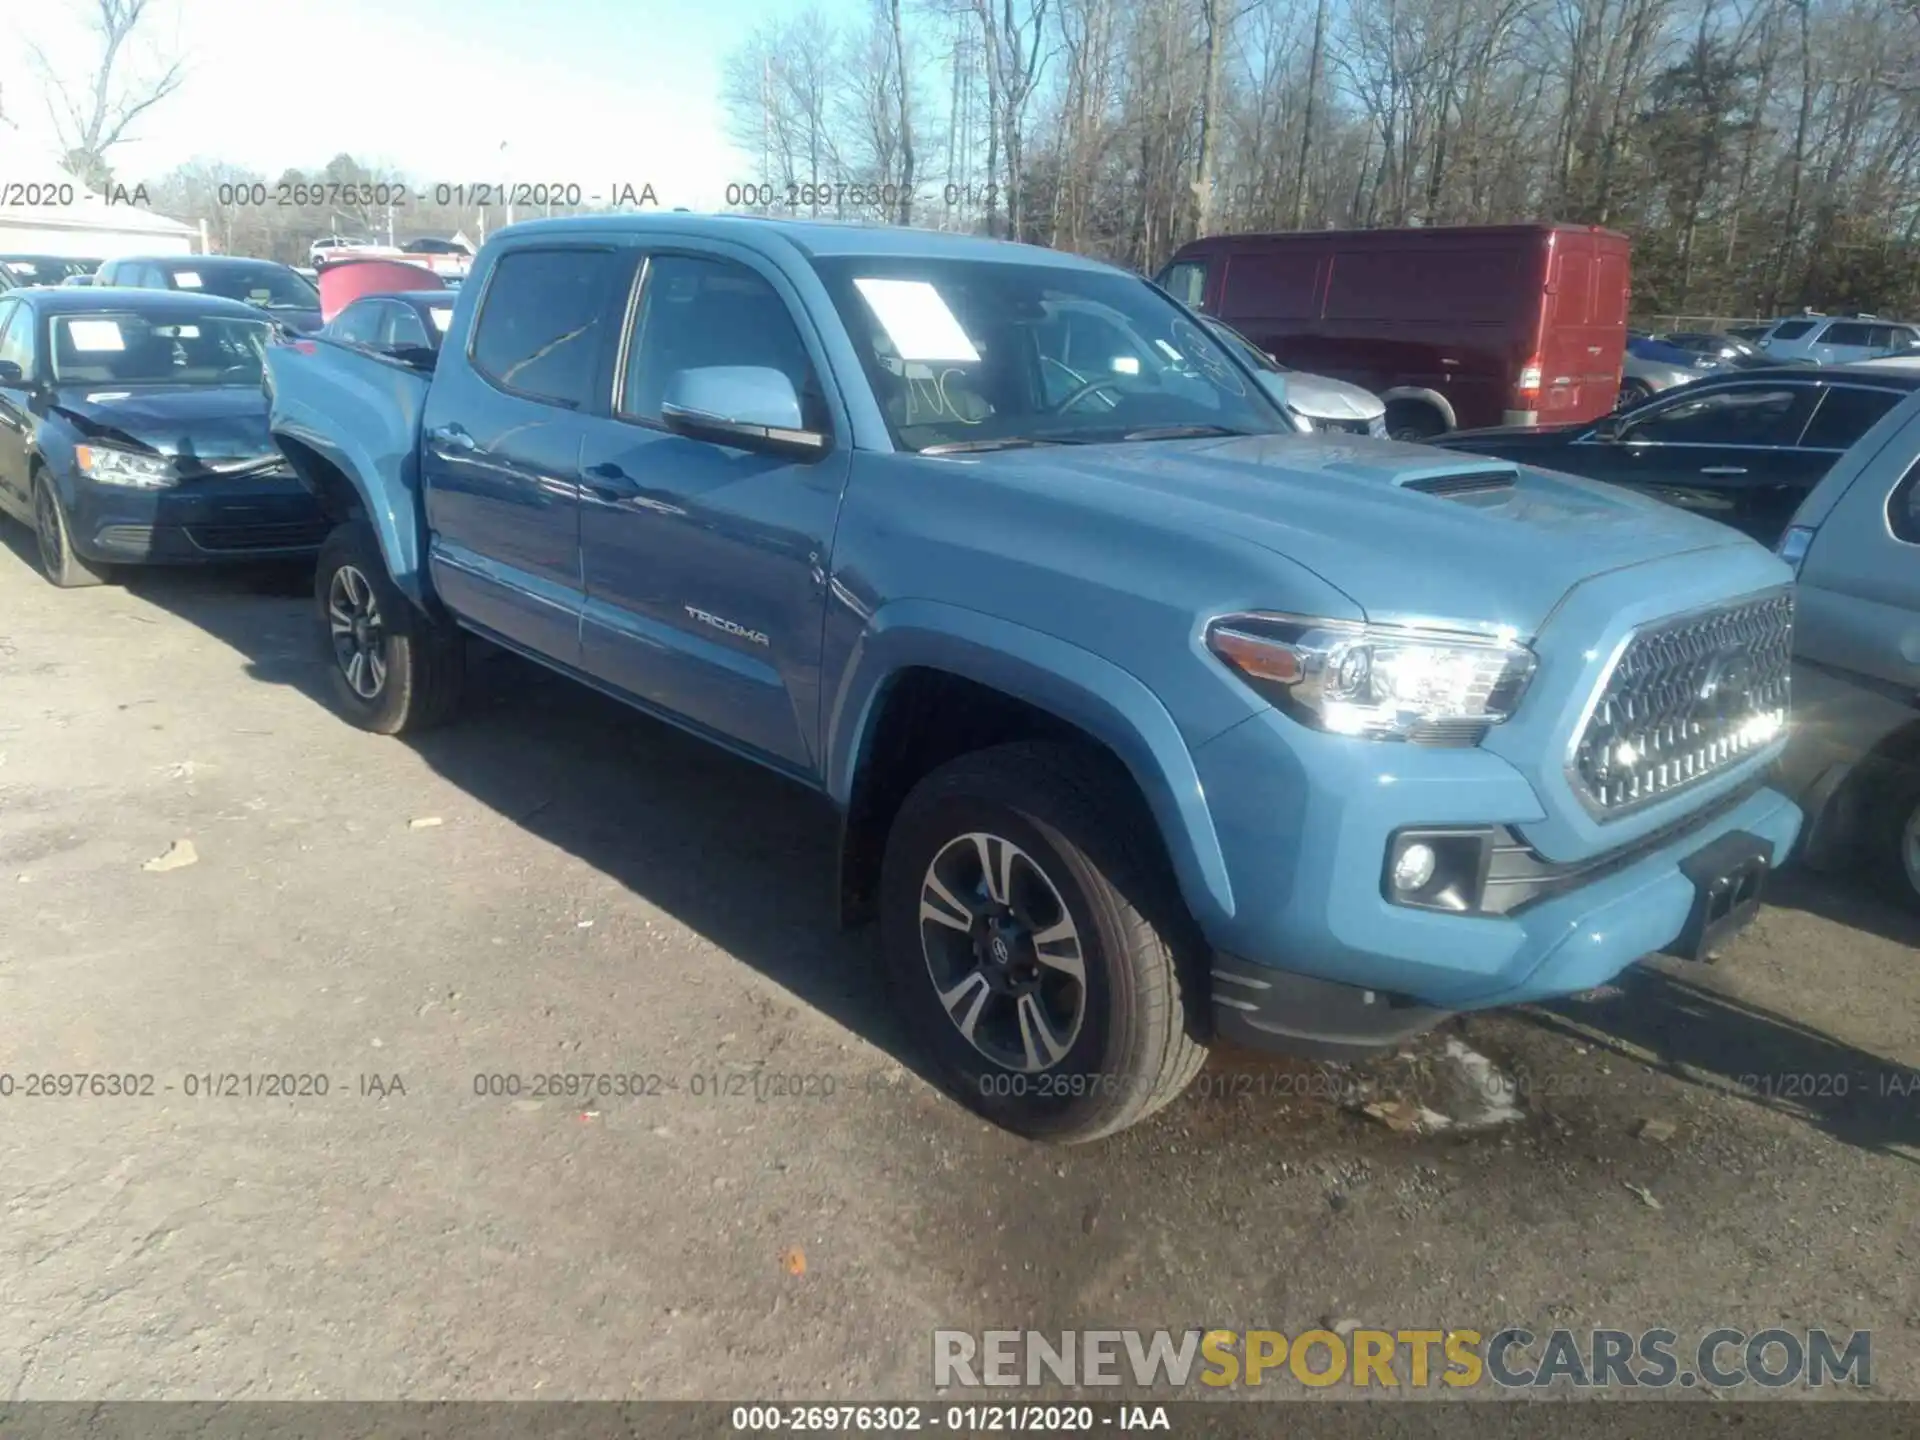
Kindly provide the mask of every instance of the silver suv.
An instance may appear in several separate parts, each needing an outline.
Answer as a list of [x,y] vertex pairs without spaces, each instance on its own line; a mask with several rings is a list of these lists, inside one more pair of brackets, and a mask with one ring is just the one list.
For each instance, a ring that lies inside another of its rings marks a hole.
[[1920,327],[1865,316],[1838,318],[1804,315],[1775,321],[1757,343],[1771,360],[1807,360],[1819,364],[1839,364],[1910,352],[1920,345]]
[[1779,765],[1781,788],[1799,799],[1807,815],[1801,858],[1815,869],[1839,869],[1859,860],[1880,874],[1899,898],[1920,909],[1920,393],[1892,409],[1854,444],[1804,500],[1777,549],[1798,571],[1798,602],[1794,633],[1793,734]]

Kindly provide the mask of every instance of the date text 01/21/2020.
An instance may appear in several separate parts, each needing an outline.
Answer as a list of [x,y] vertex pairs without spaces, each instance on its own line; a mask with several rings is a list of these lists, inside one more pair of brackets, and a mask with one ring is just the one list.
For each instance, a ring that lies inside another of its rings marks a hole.
[[360,1073],[341,1083],[325,1072],[190,1072],[164,1077],[152,1072],[130,1071],[80,1072],[42,1071],[0,1072],[0,1100],[158,1098],[176,1094],[189,1099],[315,1099],[336,1096],[387,1098],[408,1093],[401,1075]]
[[480,182],[438,183],[420,186],[399,182],[227,182],[216,186],[215,204],[233,208],[338,206],[403,209],[410,205],[470,208],[497,206],[533,209],[542,207],[640,209],[660,208],[659,196],[650,182],[619,180],[591,187],[570,181]]

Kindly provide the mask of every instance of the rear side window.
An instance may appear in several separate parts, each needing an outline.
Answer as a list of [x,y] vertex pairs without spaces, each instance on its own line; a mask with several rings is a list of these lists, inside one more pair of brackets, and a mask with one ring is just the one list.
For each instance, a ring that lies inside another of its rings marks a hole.
[[1813,329],[1813,322],[1800,320],[1782,322],[1772,330],[1771,339],[1790,341],[1801,339]]
[[1869,347],[1873,345],[1873,328],[1866,325],[1849,322],[1837,322],[1828,326],[1820,338],[1819,343],[1834,345]]
[[557,249],[517,251],[501,257],[495,266],[475,331],[470,357],[476,370],[502,388],[533,398],[573,408],[585,408],[593,390],[610,287],[621,260],[616,252],[605,250]]
[[1638,443],[1764,446],[1791,445],[1798,436],[1810,398],[1803,389],[1732,389],[1678,400],[1628,428],[1623,438]]
[[1844,386],[1833,386],[1828,388],[1801,443],[1802,448],[1846,450],[1904,397],[1891,391]]

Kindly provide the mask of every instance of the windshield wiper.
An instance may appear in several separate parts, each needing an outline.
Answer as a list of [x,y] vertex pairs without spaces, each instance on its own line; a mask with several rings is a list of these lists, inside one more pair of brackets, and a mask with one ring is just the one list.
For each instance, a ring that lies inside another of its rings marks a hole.
[[925,455],[941,455],[1054,445],[1087,443],[1079,440],[1017,436],[1007,436],[940,443],[922,448],[918,453]]
[[1126,442],[1169,439],[1245,436],[1254,433],[1216,424],[1188,424],[1145,428],[1126,432],[1121,438]]

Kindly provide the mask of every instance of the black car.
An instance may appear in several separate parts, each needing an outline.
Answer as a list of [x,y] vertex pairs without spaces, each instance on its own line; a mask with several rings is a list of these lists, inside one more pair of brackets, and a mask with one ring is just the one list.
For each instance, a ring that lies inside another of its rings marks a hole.
[[[15,286],[56,286],[77,275],[92,275],[101,264],[101,260],[26,253],[0,253],[0,269]],[[9,288],[0,284],[0,289]]]
[[456,296],[452,290],[427,290],[363,296],[344,307],[319,333],[326,337],[430,366],[451,321]]
[[92,288],[19,288],[0,296],[0,511],[34,526],[43,571],[61,588],[97,583],[111,564],[295,558],[315,554],[327,528],[317,503],[288,467],[269,436],[262,370],[272,326],[254,307],[213,296]]
[[1629,486],[1727,521],[1767,544],[1774,543],[1800,502],[1840,455],[1896,404],[1920,387],[1920,371],[1857,364],[1842,368],[1779,367],[1707,377],[1595,422],[1580,425],[1449,432],[1428,443]]
[[180,291],[221,297],[250,304],[287,328],[299,332],[317,331],[323,323],[319,293],[315,285],[288,266],[275,262],[244,257],[171,255],[121,258],[104,263],[96,274],[96,286]]

